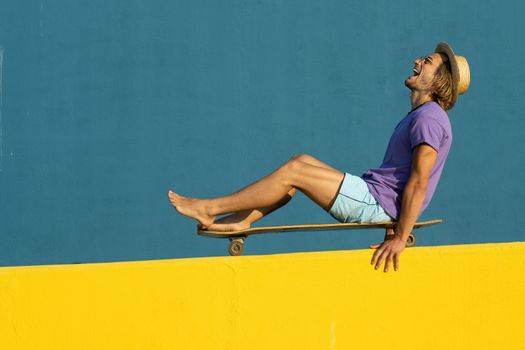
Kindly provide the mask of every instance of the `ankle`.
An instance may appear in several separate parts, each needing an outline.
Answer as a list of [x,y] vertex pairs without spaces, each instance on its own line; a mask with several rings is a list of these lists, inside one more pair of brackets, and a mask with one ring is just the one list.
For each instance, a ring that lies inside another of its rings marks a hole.
[[202,203],[202,208],[204,209],[204,213],[208,216],[211,217],[215,217],[221,213],[218,213],[216,209],[209,200],[204,199]]
[[245,217],[242,221],[244,223],[248,225],[250,225],[255,222],[259,220],[263,217],[264,217],[264,214],[258,210],[252,210],[249,215]]

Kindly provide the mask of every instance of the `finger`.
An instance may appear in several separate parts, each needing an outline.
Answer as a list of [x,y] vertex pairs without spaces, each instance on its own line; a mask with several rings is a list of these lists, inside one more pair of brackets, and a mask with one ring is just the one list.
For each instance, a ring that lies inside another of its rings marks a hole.
[[376,243],[378,244],[374,244],[369,246],[371,249],[375,249],[379,247],[381,244],[382,243]]
[[383,250],[384,249],[381,248],[377,249],[374,253],[371,261],[371,265],[375,264],[375,261],[376,263],[378,257],[379,257]]
[[392,254],[389,254],[386,258],[384,272],[388,272],[390,266],[392,261]]
[[399,254],[396,254],[394,257],[394,269],[396,272],[399,268]]
[[388,252],[384,251],[383,251],[379,257],[379,258],[375,266],[376,271],[382,264],[384,260],[388,255]]

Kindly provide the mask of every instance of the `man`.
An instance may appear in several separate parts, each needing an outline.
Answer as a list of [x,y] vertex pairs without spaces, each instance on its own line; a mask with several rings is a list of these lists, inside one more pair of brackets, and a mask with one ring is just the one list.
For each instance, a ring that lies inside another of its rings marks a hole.
[[[294,195],[298,189],[341,222],[363,222],[398,221],[395,230],[390,231],[387,239],[381,244],[376,244],[369,247],[376,249],[371,262],[377,270],[384,261],[386,273],[393,261],[395,271],[399,266],[399,258],[414,224],[421,213],[429,204],[439,179],[452,142],[452,132],[446,111],[453,107],[459,94],[466,92],[470,82],[468,63],[464,57],[456,56],[447,43],[439,43],[433,54],[414,60],[413,74],[405,80],[405,84],[411,91],[410,97],[412,109],[398,124],[391,138],[381,167],[369,170],[361,177],[341,172],[308,155],[296,155],[275,171],[252,184],[228,196],[208,199],[187,198],[172,191],[168,192],[169,199],[178,212],[199,221],[201,229],[229,231],[249,228],[252,223],[287,203]],[[216,220],[217,215],[234,213]]]

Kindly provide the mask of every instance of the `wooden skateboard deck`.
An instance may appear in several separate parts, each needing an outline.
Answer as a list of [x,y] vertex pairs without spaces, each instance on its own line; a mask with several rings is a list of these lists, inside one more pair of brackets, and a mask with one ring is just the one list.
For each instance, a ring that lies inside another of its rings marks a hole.
[[[377,222],[375,223],[346,223],[324,224],[307,224],[297,225],[275,226],[270,226],[256,227],[238,231],[230,231],[226,232],[218,231],[204,230],[198,229],[197,233],[202,236],[218,238],[229,238],[230,242],[228,250],[231,255],[241,255],[244,249],[244,243],[247,237],[252,234],[259,234],[298,231],[322,231],[360,229],[367,229],[382,228],[387,229],[395,228],[398,222]],[[416,229],[441,223],[443,220],[434,220],[418,222],[414,223],[414,229]],[[407,247],[414,246],[416,241],[415,235],[411,233],[407,241]]]

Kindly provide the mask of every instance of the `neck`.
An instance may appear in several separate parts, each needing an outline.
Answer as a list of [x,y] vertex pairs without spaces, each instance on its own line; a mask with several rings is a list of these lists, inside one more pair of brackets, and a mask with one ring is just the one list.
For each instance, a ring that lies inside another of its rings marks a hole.
[[432,98],[429,93],[424,91],[412,90],[411,93],[411,97],[410,95],[411,100],[412,110],[427,102],[432,101]]

